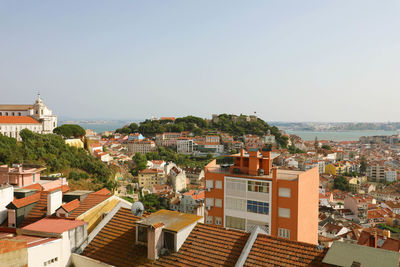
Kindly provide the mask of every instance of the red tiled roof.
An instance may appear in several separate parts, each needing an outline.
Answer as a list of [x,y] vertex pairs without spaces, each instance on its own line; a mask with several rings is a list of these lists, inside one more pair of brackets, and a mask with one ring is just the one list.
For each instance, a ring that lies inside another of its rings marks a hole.
[[36,193],[40,195],[40,197],[38,201],[29,213],[22,222],[20,227],[23,227],[30,224],[35,222],[45,217],[47,212],[47,196],[49,192],[50,191],[43,191],[38,193]]
[[95,195],[111,195],[111,192],[106,188],[104,188],[100,190],[93,193]]
[[39,192],[38,192],[34,194],[20,199],[14,199],[12,202],[13,205],[17,208],[25,207],[26,206],[34,203],[39,201],[41,193]]
[[178,252],[170,255],[159,258],[158,260],[148,265],[149,266],[179,266],[183,267],[190,266],[196,267],[201,266],[235,266],[236,263],[247,241],[249,234],[244,232],[234,230],[230,230],[215,226],[201,224],[197,224],[188,237]]
[[40,124],[40,122],[39,122],[33,118],[28,116],[0,116],[0,124]]
[[28,186],[23,187],[23,189],[35,189],[39,191],[42,191],[43,189],[43,187],[38,183],[34,183],[36,184],[32,184]]
[[162,170],[154,169],[145,169],[141,171],[140,170],[139,174],[146,174],[159,173],[163,173],[163,172]]
[[80,203],[78,199],[75,199],[61,206],[65,211],[69,213],[70,212],[74,210],[79,207]]
[[54,233],[62,233],[80,226],[84,225],[86,222],[78,220],[73,220],[57,218],[45,218],[36,222],[22,228],[22,229],[26,230],[43,232]]
[[81,202],[79,207],[74,210],[69,216],[68,218],[76,218],[87,211],[99,204],[110,197],[112,196],[108,195],[102,195],[91,193]]
[[268,236],[269,235],[259,234],[248,256],[244,266],[317,266],[322,266],[322,261],[328,249],[318,249],[315,245],[299,242],[292,241],[285,239]]
[[27,247],[27,246],[26,242],[17,242],[13,240],[7,239],[3,239],[1,240],[0,241],[0,255],[6,253],[22,249]]
[[128,266],[144,264],[148,262],[147,257],[147,247],[135,245],[136,227],[134,223],[142,218],[132,215],[130,209],[121,208],[114,216],[102,229],[83,251],[82,255],[106,263],[111,264],[114,266]]

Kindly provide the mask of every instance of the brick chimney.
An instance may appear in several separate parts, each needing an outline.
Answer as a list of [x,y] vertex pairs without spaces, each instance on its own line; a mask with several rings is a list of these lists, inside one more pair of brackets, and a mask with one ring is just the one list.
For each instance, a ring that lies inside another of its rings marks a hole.
[[377,248],[377,233],[376,229],[374,229],[371,231],[371,235],[369,241],[369,246],[372,247]]
[[249,156],[249,175],[257,175],[258,173],[259,165],[258,152],[259,154],[258,149],[252,149],[252,148],[248,150]]
[[147,236],[148,234],[147,241],[147,253],[148,259],[153,260],[159,259],[158,258],[159,253],[163,246],[164,240],[162,229],[165,227],[163,223],[162,222],[158,222],[151,225],[148,229]]
[[262,150],[261,152],[263,157],[262,162],[262,168],[264,169],[264,173],[267,175],[269,175],[271,171],[272,168],[271,151],[266,151]]
[[61,189],[59,189],[48,193],[47,198],[47,216],[49,216],[55,213],[56,209],[58,209],[62,204],[62,193]]

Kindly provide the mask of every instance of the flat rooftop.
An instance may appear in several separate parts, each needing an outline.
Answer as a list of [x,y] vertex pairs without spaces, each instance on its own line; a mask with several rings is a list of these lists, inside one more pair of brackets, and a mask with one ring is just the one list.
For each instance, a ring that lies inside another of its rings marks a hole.
[[92,193],[95,191],[83,190],[76,190],[74,191],[63,194],[65,195],[63,196],[68,195],[78,195],[78,196]]
[[170,231],[178,232],[183,229],[192,224],[197,222],[203,218],[202,216],[198,216],[193,214],[181,213],[176,211],[164,210],[160,210],[154,213],[153,213],[148,217],[137,222],[137,224],[145,225],[150,226],[162,222],[167,230],[172,230]]
[[[263,179],[272,179],[272,172],[268,175],[251,175],[243,173],[236,173],[230,172],[230,170],[231,169],[222,167],[219,165],[215,165],[215,166],[207,168],[209,172],[218,173],[223,173],[234,177],[238,177],[243,176],[250,177],[256,179],[258,178]],[[278,180],[294,180],[298,179],[298,175],[299,175],[306,172],[307,171],[294,170],[278,169]]]

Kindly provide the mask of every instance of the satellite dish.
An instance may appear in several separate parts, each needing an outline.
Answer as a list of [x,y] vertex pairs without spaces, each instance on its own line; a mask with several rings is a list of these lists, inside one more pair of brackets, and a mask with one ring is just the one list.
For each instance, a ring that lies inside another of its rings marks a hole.
[[144,206],[141,202],[137,201],[138,202],[134,202],[131,208],[132,214],[135,216],[142,216],[144,211]]

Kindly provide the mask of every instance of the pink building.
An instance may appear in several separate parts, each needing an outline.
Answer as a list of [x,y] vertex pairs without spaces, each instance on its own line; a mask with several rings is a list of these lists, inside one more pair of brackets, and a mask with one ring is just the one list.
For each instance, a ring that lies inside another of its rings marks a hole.
[[1,165],[0,168],[0,184],[5,184],[7,183],[15,186],[22,187],[27,186],[40,181],[40,172],[45,169],[43,168],[28,168],[24,167],[21,165],[13,165],[13,167],[9,167],[6,165]]

